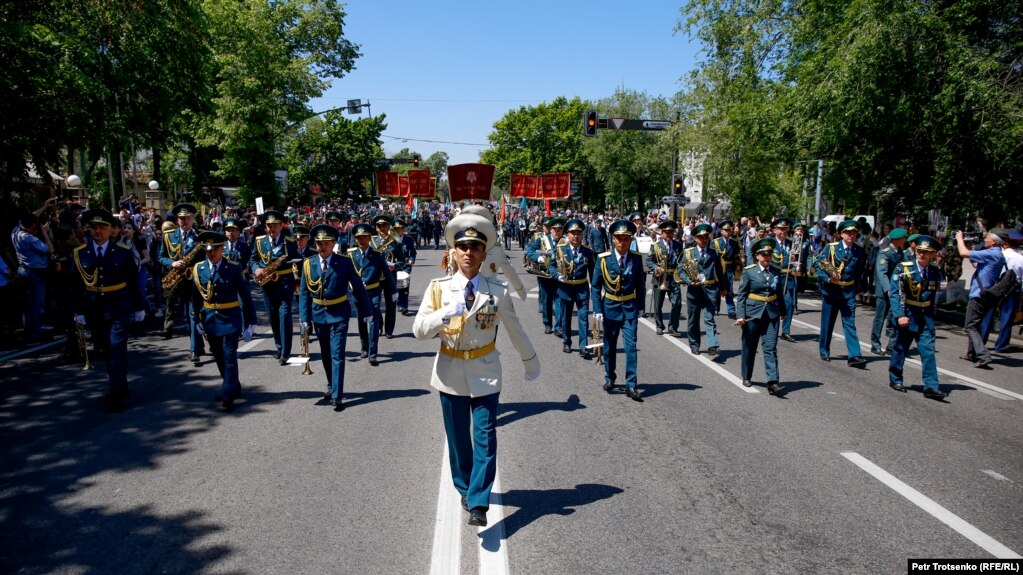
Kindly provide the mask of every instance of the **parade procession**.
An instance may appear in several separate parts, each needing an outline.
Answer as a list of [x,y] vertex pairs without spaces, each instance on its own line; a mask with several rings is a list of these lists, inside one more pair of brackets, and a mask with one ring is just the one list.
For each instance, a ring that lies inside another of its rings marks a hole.
[[122,574],[583,575],[602,574],[789,575],[1023,571],[1023,18],[1023,0],[951,2],[705,2],[606,4],[586,2],[401,4],[334,0],[147,0],[143,2],[26,0],[0,6],[0,375],[0,574]]

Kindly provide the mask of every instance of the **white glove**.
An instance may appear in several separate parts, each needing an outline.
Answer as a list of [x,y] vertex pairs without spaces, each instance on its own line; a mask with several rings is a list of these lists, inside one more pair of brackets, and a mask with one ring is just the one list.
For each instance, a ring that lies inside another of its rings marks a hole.
[[196,322],[196,331],[201,335],[205,335],[205,330],[204,326],[202,322]]
[[547,263],[546,262],[546,256],[540,256],[538,259],[538,263],[543,264]]
[[460,302],[454,302],[443,308],[443,319],[447,320],[455,316],[463,313],[465,309],[464,303],[459,301]]
[[251,341],[253,334],[254,330],[254,326],[250,325],[243,331],[243,341],[247,342]]
[[538,365],[535,370],[526,371],[524,377],[525,381],[533,381],[537,379],[540,375],[541,371]]
[[310,329],[310,324],[307,322],[300,322],[300,328],[301,326],[302,330],[307,331]]
[[595,322],[602,322],[604,317],[602,313],[595,313],[593,317]]
[[74,315],[74,320],[76,324],[84,326],[86,324],[86,320],[84,315]]
[[135,322],[142,322],[145,318],[145,311],[139,310],[141,311],[138,311],[134,312],[134,318],[133,318]]
[[395,293],[391,295],[391,299],[392,303],[396,303],[399,297],[397,293]]
[[369,317],[371,316],[365,316],[361,318],[360,317],[360,321],[365,322],[368,324],[371,318]]

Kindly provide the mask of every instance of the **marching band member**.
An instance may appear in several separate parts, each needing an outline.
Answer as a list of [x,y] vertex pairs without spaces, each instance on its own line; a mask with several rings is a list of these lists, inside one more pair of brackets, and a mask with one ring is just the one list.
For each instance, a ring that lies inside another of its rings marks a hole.
[[[680,337],[679,326],[681,307],[681,289],[674,277],[678,262],[684,251],[684,245],[674,238],[678,228],[678,224],[672,220],[667,220],[658,225],[662,236],[651,248],[650,252],[647,256],[647,268],[654,270],[654,308],[653,313],[655,320],[657,335],[663,335],[665,326],[661,310],[666,295],[671,306],[669,315],[668,332],[671,336]],[[661,291],[658,287],[663,280],[668,290]]]
[[406,232],[406,224],[401,219],[397,219],[394,225],[395,232],[400,236],[401,242],[406,258],[403,268],[397,271],[403,271],[409,275],[409,280],[404,287],[399,287],[397,305],[398,311],[404,316],[409,315],[408,307],[409,303],[410,279],[413,267],[418,254],[416,246],[416,240],[413,234]]
[[388,272],[388,265],[383,254],[371,247],[372,227],[366,223],[360,223],[353,227],[352,233],[357,245],[348,249],[348,254],[367,291],[369,302],[369,321],[359,321],[361,351],[360,358],[368,358],[371,366],[378,366],[377,353],[382,318],[380,308],[382,293],[396,294],[393,275]]
[[[560,303],[557,296],[557,282],[551,278],[537,276],[540,309],[546,334],[554,333],[557,337],[562,337],[560,330],[561,322]],[[561,239],[564,225],[564,221],[558,218],[544,218],[543,223],[545,230],[526,247],[526,254],[529,259],[545,267]]]
[[391,281],[384,284],[384,320],[382,326],[378,325],[378,329],[382,327],[383,335],[389,339],[393,337],[393,332],[396,320],[396,303],[399,297],[395,287],[395,279],[396,271],[404,266],[406,259],[402,243],[391,235],[390,230],[394,222],[392,218],[386,215],[378,215],[373,220],[377,235],[372,238],[372,248],[383,254],[386,264],[385,273],[390,276]]
[[568,238],[568,242],[555,248],[555,254],[548,263],[548,269],[551,276],[557,283],[557,292],[560,302],[562,322],[560,328],[562,335],[564,353],[571,353],[571,318],[573,306],[577,307],[577,324],[579,335],[579,354],[585,359],[591,359],[591,354],[587,348],[588,340],[589,284],[593,277],[595,259],[593,251],[582,244],[582,237],[586,225],[579,219],[571,219],[566,224],[565,228]]
[[[301,258],[294,239],[286,236],[282,233],[285,221],[284,214],[275,210],[268,210],[263,215],[263,222],[267,233],[257,237],[254,243],[254,253],[250,263],[250,270],[257,284],[265,274],[273,274],[262,287],[265,305],[272,331],[277,352],[276,356],[281,366],[286,365],[292,349],[293,329],[292,309],[294,294],[294,275],[291,263]],[[266,271],[268,266],[275,266],[273,271]]]
[[[780,305],[783,306],[782,313],[781,339],[792,342],[796,341],[790,336],[792,317],[795,311],[796,297],[798,290],[798,277],[804,264],[805,260],[801,252],[802,246],[795,246],[787,235],[794,223],[791,219],[782,217],[775,220],[772,224],[775,236],[775,245],[770,264],[775,269],[782,275],[781,285],[783,300]],[[793,258],[798,258],[798,262],[794,262]]]
[[[198,242],[197,232],[193,228],[194,220],[197,210],[192,204],[182,203],[171,209],[177,220],[178,229],[164,233],[157,259],[165,269],[165,274],[174,269],[188,268],[189,263],[185,258],[197,248]],[[192,284],[187,276],[177,286],[165,292],[164,297],[166,305],[162,335],[166,339],[171,339],[175,317],[180,310],[187,310],[190,305],[192,296]],[[203,341],[190,314],[186,313],[189,330],[189,359],[194,365],[198,365],[201,357],[206,352]]]
[[734,287],[735,275],[742,272],[741,263],[741,251],[738,243],[732,236],[732,221],[724,220],[719,226],[720,236],[712,241],[711,246],[719,255],[723,272],[720,290],[720,297],[716,301],[716,313],[720,312],[721,299],[725,299],[728,319],[737,319],[734,297]]
[[931,236],[921,235],[916,238],[915,261],[900,263],[890,277],[889,302],[898,326],[897,334],[889,366],[890,388],[900,392],[906,392],[903,382],[903,370],[906,353],[916,340],[921,363],[925,397],[942,401],[948,394],[939,390],[935,343],[935,318],[938,295],[943,278],[940,268],[932,264],[935,255],[941,248],[940,243]]
[[[895,331],[894,320],[889,303],[891,290],[890,277],[899,268],[899,264],[905,261],[904,247],[908,231],[904,228],[899,227],[894,229],[887,235],[891,243],[879,251],[875,267],[875,315],[871,332],[871,352],[877,355],[891,355],[891,349],[896,335]],[[887,335],[887,342],[884,348],[881,347],[881,333],[883,329]]]
[[243,271],[247,273],[252,251],[251,247],[247,243],[240,239],[242,227],[241,222],[235,218],[228,218],[224,223],[224,233],[227,239],[224,254],[225,257],[233,262],[242,266]]
[[413,325],[413,333],[417,339],[428,340],[440,334],[440,350],[434,362],[430,385],[439,391],[453,484],[461,496],[462,506],[470,513],[468,525],[486,526],[491,492],[496,474],[496,423],[503,376],[499,352],[495,350],[498,324],[502,324],[505,332],[524,363],[526,381],[534,380],[540,375],[540,365],[536,354],[517,317],[505,282],[479,274],[488,250],[496,244],[497,231],[488,219],[472,214],[460,214],[448,222],[445,234],[446,244],[456,246],[458,272],[452,276],[433,280],[425,292]]
[[[719,255],[709,246],[711,230],[710,224],[698,224],[692,231],[697,245],[686,249],[675,273],[675,280],[687,285],[687,314],[689,346],[693,355],[699,355],[701,344],[700,316],[702,311],[703,326],[707,334],[708,355],[716,356],[720,353],[716,329],[715,312],[716,301],[718,296],[717,285],[723,276]],[[686,265],[685,261],[694,261],[698,276],[692,279],[683,269]]]
[[369,296],[352,258],[334,254],[334,248],[341,232],[328,224],[320,224],[311,229],[318,255],[306,259],[302,266],[299,300],[300,319],[303,330],[314,329],[320,346],[321,359],[327,382],[327,390],[323,398],[338,411],[343,411],[342,402],[345,366],[345,354],[351,309],[348,299],[350,295],[355,298],[360,325],[371,317]]
[[777,243],[775,239],[765,238],[755,242],[751,248],[757,259],[757,263],[746,266],[741,277],[736,301],[737,317],[735,324],[742,327],[741,376],[744,387],[752,386],[753,370],[758,346],[762,346],[769,395],[777,395],[785,389],[779,382],[777,347],[779,318],[784,312],[778,300],[782,295],[784,279],[777,267],[772,266],[772,253]]
[[239,338],[243,337],[246,342],[250,341],[256,320],[249,283],[244,274],[244,267],[224,257],[228,237],[216,232],[208,231],[199,235],[198,242],[205,246],[206,259],[194,265],[192,272],[192,281],[194,285],[191,316],[199,332],[209,341],[210,349],[222,378],[221,392],[216,399],[222,402],[223,409],[229,412],[234,409],[234,401],[241,396],[237,353]]
[[73,262],[76,280],[72,292],[72,305],[75,321],[83,330],[87,325],[93,337],[94,348],[102,351],[108,376],[109,388],[104,400],[107,408],[115,413],[126,409],[129,392],[127,377],[127,342],[131,320],[140,321],[144,318],[144,303],[139,289],[137,269],[132,251],[111,240],[114,216],[106,210],[94,209],[83,214],[82,221],[90,230],[85,243],[73,250]]
[[858,223],[854,220],[845,220],[838,228],[841,237],[840,241],[830,243],[825,246],[816,262],[817,275],[821,283],[821,299],[822,303],[819,348],[820,357],[824,361],[830,361],[830,347],[832,336],[832,329],[840,311],[848,355],[847,364],[853,367],[863,366],[867,361],[862,357],[855,324],[856,296],[862,276],[862,269],[866,262],[866,255],[860,246],[855,243],[858,233]]
[[635,224],[625,220],[618,220],[610,228],[614,250],[598,254],[591,284],[591,297],[594,314],[594,320],[603,324],[603,353],[605,372],[604,390],[609,394],[613,392],[616,380],[616,352],[619,333],[623,334],[626,363],[625,375],[627,396],[635,401],[643,401],[637,387],[637,337],[638,321],[644,310],[646,288],[642,255],[628,248],[636,232]]

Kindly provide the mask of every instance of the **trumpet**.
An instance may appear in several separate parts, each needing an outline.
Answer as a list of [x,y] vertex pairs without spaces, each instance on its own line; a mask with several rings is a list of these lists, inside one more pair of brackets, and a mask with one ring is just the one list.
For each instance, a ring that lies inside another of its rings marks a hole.
[[90,362],[88,352],[88,342],[84,324],[76,323],[76,333],[78,340],[80,351],[84,359],[84,363],[80,371],[89,371],[95,369]]
[[301,357],[306,358],[304,369],[302,373],[304,375],[309,375],[313,374],[310,366],[309,355],[309,351],[310,337],[308,328],[304,328],[302,331],[302,350]]
[[594,362],[598,365],[604,365],[603,354],[603,349],[604,345],[603,340],[603,330],[602,321],[596,321],[597,314],[593,314],[590,325],[591,335],[594,341],[600,343],[595,343],[587,345],[587,349],[595,351],[596,358]]

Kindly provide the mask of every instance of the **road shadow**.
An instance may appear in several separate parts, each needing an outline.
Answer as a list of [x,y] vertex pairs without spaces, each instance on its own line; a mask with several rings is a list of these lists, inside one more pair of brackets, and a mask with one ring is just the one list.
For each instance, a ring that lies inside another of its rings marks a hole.
[[483,548],[489,551],[498,551],[500,544],[499,538],[489,536],[503,528],[505,539],[510,540],[519,530],[540,518],[549,515],[567,516],[573,514],[577,508],[602,500],[610,498],[625,491],[618,487],[600,484],[580,484],[571,489],[529,490],[513,490],[500,495],[501,503],[505,508],[514,507],[518,509],[499,522],[480,533]]
[[[784,398],[791,393],[798,393],[805,390],[821,387],[823,386],[823,382],[802,380],[793,382],[783,381],[780,383],[786,387],[778,396],[779,397]],[[766,390],[768,384],[764,383],[755,383],[754,386],[762,388]]]
[[129,385],[132,392],[129,410],[119,414],[105,413],[100,406],[108,384],[104,366],[89,349],[97,369],[82,373],[79,365],[49,366],[45,357],[10,363],[0,369],[0,478],[0,573],[76,572],[93,573],[205,572],[218,570],[218,564],[233,553],[231,546],[209,544],[209,537],[225,528],[212,522],[207,511],[200,508],[169,513],[152,504],[128,496],[103,493],[105,477],[159,468],[162,461],[193,448],[193,436],[214,430],[225,415],[210,406],[218,387],[210,377],[199,377],[181,354],[168,354],[160,343],[145,340],[129,345]]
[[737,350],[727,349],[729,350],[721,350],[719,354],[710,361],[717,363],[722,364],[726,362],[729,358],[741,356],[741,349]]
[[[425,389],[398,389],[396,390],[379,390],[360,392],[346,392],[342,395],[344,408],[347,409],[376,402],[396,399],[417,397],[430,394],[431,392]],[[318,395],[322,396],[322,391]]]
[[500,412],[496,425],[503,426],[528,417],[552,411],[570,412],[586,408],[577,394],[572,394],[563,402],[534,402],[500,403]]
[[642,394],[644,398],[656,396],[666,392],[679,390],[690,391],[702,389],[702,386],[693,384],[673,383],[654,383],[652,384],[639,384],[637,387]]
[[382,364],[399,362],[421,357],[431,357],[436,355],[436,351],[415,352],[407,351],[391,351],[393,352],[381,353],[378,357],[378,361]]

